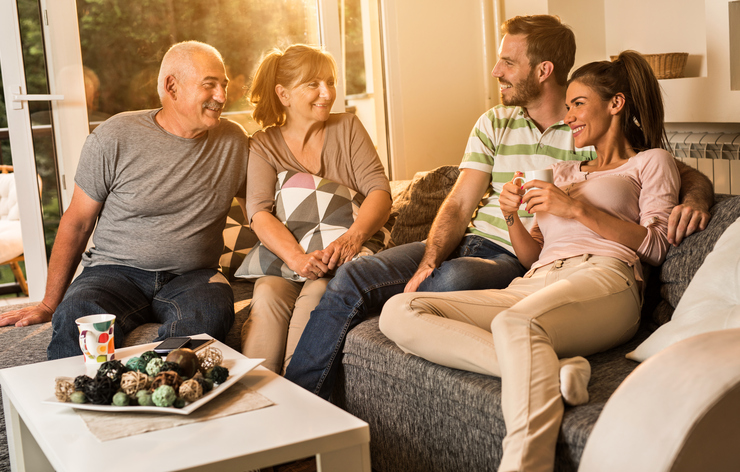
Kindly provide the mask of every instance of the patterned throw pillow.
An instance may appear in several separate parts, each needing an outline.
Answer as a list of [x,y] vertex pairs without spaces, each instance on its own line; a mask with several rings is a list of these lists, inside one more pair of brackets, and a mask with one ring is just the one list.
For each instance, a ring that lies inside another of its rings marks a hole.
[[230,208],[223,233],[224,241],[224,246],[222,254],[219,261],[222,273],[229,280],[233,280],[236,271],[246,256],[258,240],[257,236],[250,228],[239,204],[235,198]]
[[[278,179],[276,184],[275,215],[290,231],[307,253],[323,249],[346,232],[353,222],[364,199],[362,195],[341,184],[310,174],[291,171],[285,171],[278,174]],[[273,275],[296,281],[306,280],[294,272],[280,259],[259,242],[249,253],[237,271],[235,275],[242,278],[257,278],[266,275]],[[382,228],[364,244],[360,255],[372,254],[384,248],[390,240],[390,233],[387,228]]]

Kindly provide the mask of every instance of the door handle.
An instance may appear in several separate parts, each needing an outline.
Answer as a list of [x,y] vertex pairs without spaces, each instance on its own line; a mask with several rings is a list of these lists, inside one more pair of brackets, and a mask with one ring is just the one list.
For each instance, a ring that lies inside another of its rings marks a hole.
[[36,94],[20,94],[12,93],[13,110],[14,109],[18,110],[23,108],[23,102],[30,101],[59,101],[64,100],[64,95]]

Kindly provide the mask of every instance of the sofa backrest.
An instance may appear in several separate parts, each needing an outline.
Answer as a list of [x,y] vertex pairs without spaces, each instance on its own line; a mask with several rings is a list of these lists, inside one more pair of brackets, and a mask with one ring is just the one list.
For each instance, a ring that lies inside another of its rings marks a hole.
[[711,211],[712,217],[709,224],[705,230],[693,234],[687,238],[677,247],[671,247],[668,252],[665,261],[659,270],[660,293],[661,299],[652,313],[652,320],[659,325],[670,321],[673,312],[692,278],[704,261],[706,257],[713,249],[717,241],[727,228],[740,217],[740,196],[715,195],[716,202]]

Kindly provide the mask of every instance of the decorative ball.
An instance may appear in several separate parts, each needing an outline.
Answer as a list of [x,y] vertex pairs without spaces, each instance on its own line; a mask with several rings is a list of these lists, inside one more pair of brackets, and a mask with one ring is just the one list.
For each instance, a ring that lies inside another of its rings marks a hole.
[[164,362],[161,358],[153,358],[147,363],[146,368],[146,373],[151,376],[155,376],[158,375]]
[[224,382],[229,376],[229,372],[227,368],[220,366],[216,366],[206,371],[206,378],[212,380],[215,384],[219,384]]
[[152,383],[150,388],[152,392],[162,385],[166,385],[170,386],[177,391],[182,383],[182,380],[178,374],[174,372],[170,371],[163,371],[156,376],[152,382]]
[[128,370],[126,366],[122,364],[122,362],[118,360],[111,360],[101,364],[96,375],[96,379],[99,379],[103,377],[107,377],[113,381],[117,389],[120,384],[122,374]]
[[94,404],[101,405],[107,405],[111,404],[114,395],[118,389],[113,380],[106,376],[101,376],[86,384],[84,393],[89,401]]
[[121,381],[120,387],[129,397],[133,398],[138,391],[148,388],[150,381],[148,376],[143,373],[135,371],[123,373]]
[[146,373],[146,368],[147,364],[146,364],[145,360],[140,357],[133,357],[126,363],[126,367],[133,371],[141,372],[142,373]]
[[63,402],[70,401],[70,395],[75,392],[74,381],[70,378],[56,378],[55,381],[55,395],[58,401]]
[[93,382],[93,379],[86,375],[79,375],[81,376],[77,376],[74,380],[74,387],[76,391],[82,391],[84,392],[86,387],[89,383]]
[[177,397],[173,403],[173,405],[174,407],[179,409],[184,407],[186,405],[186,401],[182,398],[181,397]]
[[128,406],[130,401],[128,396],[125,392],[119,391],[113,396],[112,405],[117,406]]
[[155,405],[161,407],[167,407],[171,406],[174,402],[176,398],[175,390],[171,386],[167,385],[161,385],[153,392],[152,396],[152,400]]
[[197,355],[200,361],[200,370],[205,374],[206,371],[216,366],[220,365],[223,361],[223,356],[221,351],[217,348],[212,346],[208,346],[200,351]]
[[160,372],[166,371],[170,371],[174,372],[178,374],[181,374],[181,370],[179,364],[173,362],[165,361],[162,365]]
[[69,397],[69,398],[72,403],[81,404],[86,403],[87,400],[85,395],[84,392],[80,391],[74,391]]
[[196,379],[199,384],[200,384],[202,388],[203,394],[210,392],[213,388],[213,384],[214,384],[213,380],[206,378],[201,377],[201,378]]
[[167,362],[172,362],[178,365],[180,370],[179,372],[183,377],[190,378],[198,371],[200,364],[198,357],[192,349],[183,348],[182,348],[171,351],[168,355],[166,359]]
[[146,366],[151,359],[156,358],[161,358],[160,354],[155,352],[156,351],[146,351],[139,356],[145,364]]
[[136,400],[140,406],[154,406],[152,399],[152,395],[149,391],[141,390],[136,393]]
[[197,380],[191,379],[184,382],[180,387],[178,391],[179,397],[183,398],[187,402],[193,402],[199,399],[203,394],[203,390],[201,384]]

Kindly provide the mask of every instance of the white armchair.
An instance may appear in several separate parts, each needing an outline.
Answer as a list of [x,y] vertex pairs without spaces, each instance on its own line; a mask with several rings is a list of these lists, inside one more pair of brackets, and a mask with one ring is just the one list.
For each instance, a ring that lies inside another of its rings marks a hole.
[[18,207],[15,180],[12,166],[0,166],[0,265],[10,265],[18,286],[23,293],[28,294],[28,287],[24,276],[20,267],[19,262],[24,260],[22,239],[21,234],[20,216]]

